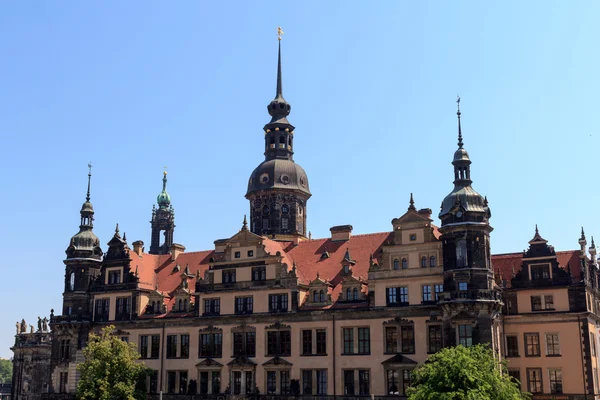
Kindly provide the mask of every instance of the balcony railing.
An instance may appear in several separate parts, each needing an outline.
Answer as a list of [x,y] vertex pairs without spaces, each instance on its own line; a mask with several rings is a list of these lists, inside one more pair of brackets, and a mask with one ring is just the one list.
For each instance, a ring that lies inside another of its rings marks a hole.
[[58,315],[54,316],[51,320],[52,323],[61,323],[76,322],[80,322],[91,321],[91,316],[86,314],[84,315],[79,315],[73,314],[75,315]]
[[479,300],[502,301],[501,293],[495,290],[481,289],[473,289],[471,290],[457,291],[447,292],[441,293],[439,297],[441,302],[456,300]]

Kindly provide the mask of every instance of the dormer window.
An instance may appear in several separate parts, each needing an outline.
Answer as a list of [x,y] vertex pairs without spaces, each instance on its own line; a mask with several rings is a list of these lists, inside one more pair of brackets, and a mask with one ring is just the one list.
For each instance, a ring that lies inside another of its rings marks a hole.
[[359,293],[358,288],[354,288],[353,291],[353,300],[359,300]]
[[119,270],[113,270],[108,272],[108,284],[117,284],[121,283],[121,271]]
[[346,291],[346,300],[348,300],[348,301],[353,299],[352,294],[352,290],[349,288],[347,288]]
[[319,302],[319,293],[316,289],[313,293],[313,302]]
[[400,268],[400,264],[398,259],[394,259],[393,264],[393,269],[395,270],[399,270]]
[[551,279],[550,278],[549,265],[547,264],[543,264],[539,265],[531,265],[531,280]]
[[321,290],[319,293],[319,301],[321,302],[325,302],[325,294],[324,290]]
[[402,269],[407,269],[408,267],[408,260],[405,258],[403,258],[402,261]]

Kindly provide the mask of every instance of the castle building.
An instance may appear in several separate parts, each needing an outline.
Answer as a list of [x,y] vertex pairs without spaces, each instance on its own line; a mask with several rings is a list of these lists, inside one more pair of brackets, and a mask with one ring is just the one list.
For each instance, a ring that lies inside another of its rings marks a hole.
[[[434,224],[432,209],[416,207],[412,193],[406,211],[392,220],[389,231],[354,235],[352,225],[333,226],[329,238],[313,239],[307,232],[307,206],[311,195],[306,172],[294,161],[294,127],[288,120],[292,106],[283,98],[281,47],[279,43],[276,95],[267,108],[271,119],[264,127],[265,158],[251,174],[245,196],[250,205],[249,218],[229,238],[216,240],[211,250],[185,252],[185,247],[175,242],[174,210],[167,189],[167,173],[151,217],[151,245],[148,253],[140,239],[130,245],[117,226],[104,251],[93,230],[94,212],[90,193],[91,169],[79,227],[66,250],[63,308],[49,319],[52,332],[16,332],[13,400],[66,399],[75,394],[78,377],[76,369],[89,334],[114,324],[121,339],[137,344],[143,362],[154,371],[146,383],[150,399],[161,391],[170,400],[182,394],[219,398],[270,395],[403,397],[411,383],[411,371],[445,346],[488,344],[498,359],[505,359],[523,391],[534,392],[539,399],[590,399],[599,397],[599,275],[594,243],[588,248],[583,230],[576,250],[556,252],[536,229],[527,252],[491,255],[491,212],[487,198],[473,189],[471,175],[471,159],[464,146],[459,108],[458,113],[458,144],[452,159],[454,177],[453,188],[441,203],[439,227]],[[46,365],[35,385],[25,384],[34,365]],[[35,359],[30,349],[41,349]]]

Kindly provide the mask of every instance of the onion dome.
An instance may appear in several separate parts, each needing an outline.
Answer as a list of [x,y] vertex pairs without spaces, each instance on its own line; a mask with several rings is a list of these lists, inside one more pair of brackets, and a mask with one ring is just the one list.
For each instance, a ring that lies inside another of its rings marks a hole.
[[164,208],[168,208],[170,205],[171,200],[170,196],[166,190],[167,177],[167,173],[168,172],[164,171],[163,175],[163,186],[162,190],[157,197],[157,202],[159,206],[159,208],[163,209]]

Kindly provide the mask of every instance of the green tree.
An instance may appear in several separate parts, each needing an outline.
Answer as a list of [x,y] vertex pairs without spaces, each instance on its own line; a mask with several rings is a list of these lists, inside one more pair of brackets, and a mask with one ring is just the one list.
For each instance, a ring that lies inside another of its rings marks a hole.
[[12,361],[10,360],[4,359],[0,359],[0,383],[11,383],[12,379],[12,372],[13,368]]
[[433,355],[421,366],[414,371],[412,379],[412,386],[409,390],[409,400],[515,400],[530,399],[530,395],[521,392],[515,381],[508,375],[505,363],[500,363],[494,358],[491,350],[486,346],[479,345],[470,347],[459,346],[450,348],[446,348]]
[[115,327],[110,326],[102,330],[100,335],[90,335],[87,347],[83,351],[86,360],[77,366],[80,376],[77,388],[77,397],[81,400],[138,400],[145,399],[145,394],[141,384],[150,371],[145,365],[136,362],[140,357],[135,345],[121,340],[114,335]]

